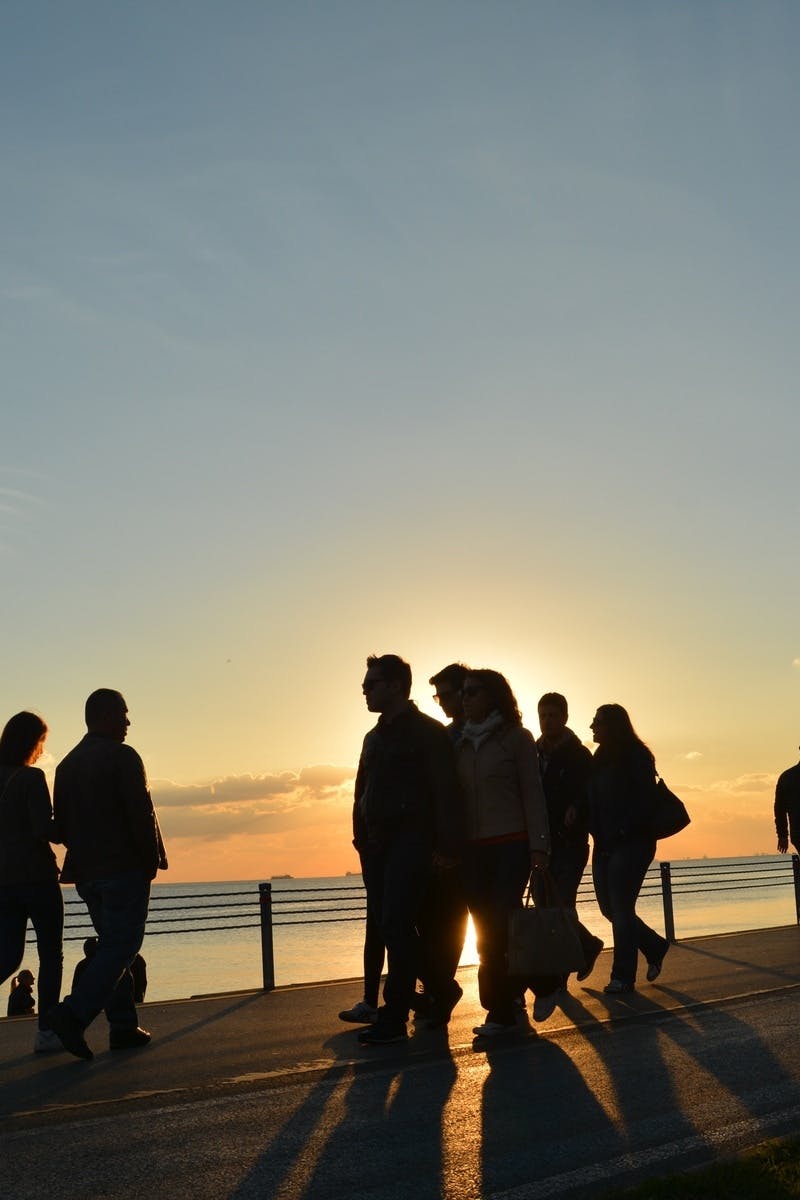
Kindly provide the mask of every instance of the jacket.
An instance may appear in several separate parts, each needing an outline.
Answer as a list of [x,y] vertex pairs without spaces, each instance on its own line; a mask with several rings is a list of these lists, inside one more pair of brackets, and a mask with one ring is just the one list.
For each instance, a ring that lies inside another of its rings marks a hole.
[[[537,743],[543,787],[546,800],[551,839],[554,847],[558,844],[587,846],[588,838],[589,802],[589,778],[592,767],[592,755],[571,729],[565,729],[562,738],[549,754],[545,751],[542,738]],[[565,824],[566,812],[574,807],[576,815],[575,823],[569,826]]]
[[462,737],[457,750],[457,764],[465,805],[465,830],[468,841],[479,841],[499,839],[516,834],[525,834],[531,851],[550,852],[550,839],[545,799],[540,776],[536,745],[531,733],[523,727],[506,724],[486,737],[477,748],[469,738]]
[[56,841],[49,790],[44,774],[39,768],[31,766],[13,767],[0,765],[0,884],[22,884],[58,880],[58,866],[49,841]]
[[111,738],[90,732],[57,766],[54,787],[54,813],[58,839],[66,845],[67,851],[62,870],[62,882],[79,882],[112,877],[139,869],[150,879],[167,866],[166,854],[147,785],[143,761],[134,749]]
[[789,837],[796,849],[800,844],[800,763],[785,771],[778,778],[775,795],[774,812],[776,831],[779,838]]
[[592,770],[590,778],[590,831],[594,839],[596,850],[609,852],[634,839],[656,842],[651,830],[656,804],[655,766],[650,752],[643,746],[635,745],[621,757],[612,759],[599,748],[592,760]]
[[429,837],[433,849],[449,857],[456,856],[461,843],[460,802],[453,749],[448,733],[438,721],[420,712],[412,701],[407,708],[389,722],[382,716],[364,738],[356,779],[353,818],[354,846],[361,852],[369,846],[383,845],[401,831],[413,830]]

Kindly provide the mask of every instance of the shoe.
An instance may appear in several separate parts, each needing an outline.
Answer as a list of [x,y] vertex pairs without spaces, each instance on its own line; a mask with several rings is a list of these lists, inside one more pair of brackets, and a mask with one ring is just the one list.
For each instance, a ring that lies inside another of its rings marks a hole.
[[669,942],[667,945],[660,959],[654,960],[648,964],[646,978],[648,982],[654,982],[659,976],[661,972],[665,956],[669,949]]
[[376,1022],[368,1028],[361,1031],[358,1035],[359,1045],[382,1045],[407,1041],[408,1035],[405,1022],[382,1020]]
[[450,988],[450,994],[447,1000],[438,1000],[434,999],[425,1022],[426,1028],[431,1029],[443,1028],[447,1026],[454,1008],[463,996],[463,990],[457,982],[453,981]]
[[62,1052],[66,1049],[57,1034],[52,1030],[39,1029],[36,1035],[33,1048],[33,1052],[37,1054],[44,1054],[58,1052]]
[[532,1013],[534,1021],[539,1022],[545,1022],[554,1012],[558,1002],[560,989],[547,994],[535,996]]
[[93,1058],[93,1052],[85,1041],[83,1027],[67,1005],[62,1001],[53,1008],[46,1014],[46,1018],[52,1029],[61,1042],[64,1049],[77,1057],[88,1061]]
[[499,1035],[513,1031],[516,1027],[515,1023],[504,1023],[488,1020],[483,1024],[473,1028],[473,1034],[477,1037],[495,1037]]
[[378,1011],[377,1007],[371,1006],[364,1001],[360,1001],[351,1008],[351,1009],[340,1011],[338,1015],[339,1019],[345,1022],[363,1025],[371,1024],[375,1022],[378,1015]]
[[109,1046],[110,1050],[119,1050],[140,1048],[148,1044],[151,1040],[151,1034],[147,1031],[140,1027],[130,1028],[112,1028],[110,1029]]
[[576,974],[576,978],[580,983],[588,978],[592,971],[600,954],[604,947],[604,942],[599,938],[595,938],[591,952],[586,958],[586,964],[583,970]]
[[603,990],[605,994],[616,994],[629,993],[635,991],[635,985],[612,977]]
[[412,1012],[418,1017],[426,1017],[432,1012],[435,1002],[432,995],[424,991],[415,991],[410,1006]]

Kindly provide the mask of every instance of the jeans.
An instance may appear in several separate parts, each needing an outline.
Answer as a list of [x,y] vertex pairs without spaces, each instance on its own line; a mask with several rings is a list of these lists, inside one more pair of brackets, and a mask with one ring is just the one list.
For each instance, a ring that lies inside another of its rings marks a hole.
[[508,976],[507,959],[509,915],[513,909],[521,907],[523,894],[530,872],[530,853],[527,841],[497,843],[469,843],[463,855],[463,878],[467,902],[474,921],[479,958],[478,979],[480,1000],[489,1021],[509,1025],[514,1022],[514,995],[524,989],[525,983]]
[[139,1025],[135,1003],[133,979],[129,967],[143,942],[150,895],[150,881],[142,871],[130,871],[118,876],[76,884],[76,890],[85,902],[98,937],[97,950],[79,979],[72,993],[65,1001],[84,1028],[104,1009],[111,1028],[132,1029]]
[[59,1001],[63,963],[62,943],[63,923],[63,900],[60,885],[56,879],[36,883],[0,885],[0,984],[16,972],[23,960],[28,919],[32,922],[36,935],[39,964],[38,986],[39,1028],[49,1028],[44,1015]]
[[419,976],[423,983],[425,992],[446,1003],[458,994],[454,981],[463,948],[467,927],[468,911],[459,868],[454,867],[434,867],[418,919],[421,954]]
[[656,846],[654,840],[637,838],[624,843],[609,851],[599,851],[595,848],[592,865],[594,887],[601,912],[613,925],[614,952],[611,975],[625,984],[635,984],[637,965],[637,951],[641,951],[648,963],[660,961],[669,946],[667,940],[637,917],[635,906],[645,875],[655,855]]
[[419,969],[419,947],[416,923],[419,910],[428,885],[431,868],[431,853],[430,838],[416,831],[401,831],[392,836],[388,842],[379,846],[371,846],[362,854],[362,868],[367,897],[368,917],[381,932],[387,955],[387,975],[384,987],[385,1018],[389,1020],[405,1023],[408,1018]]

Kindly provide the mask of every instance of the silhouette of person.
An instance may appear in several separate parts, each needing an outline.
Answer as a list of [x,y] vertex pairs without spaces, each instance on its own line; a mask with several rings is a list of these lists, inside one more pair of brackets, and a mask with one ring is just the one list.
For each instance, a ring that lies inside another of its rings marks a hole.
[[416,923],[430,875],[434,852],[443,860],[455,856],[458,839],[458,791],[452,746],[447,733],[437,721],[420,712],[410,698],[412,677],[410,665],[397,655],[369,656],[362,689],[369,712],[380,713],[377,725],[364,738],[356,780],[353,816],[355,846],[361,856],[369,910],[386,946],[388,965],[383,1004],[374,1024],[358,1033],[363,1045],[376,1045],[405,1040],[419,966],[419,949]]
[[28,1015],[34,1012],[35,1004],[33,993],[34,975],[29,969],[23,969],[13,978],[7,1006],[7,1013],[8,1017]]
[[633,991],[635,987],[638,951],[642,952],[647,962],[647,980],[652,983],[660,973],[669,942],[644,922],[636,912],[636,902],[647,871],[655,856],[656,840],[651,830],[656,800],[655,761],[652,753],[636,733],[626,710],[620,704],[605,704],[598,708],[591,726],[597,749],[593,757],[590,785],[590,831],[594,840],[592,868],[595,891],[601,912],[612,923],[614,950],[610,979],[604,991],[609,994]]
[[550,846],[545,799],[542,787],[536,747],[532,734],[524,727],[514,694],[506,678],[497,671],[483,669],[470,671],[462,688],[465,721],[457,749],[457,767],[463,790],[466,840],[463,858],[463,875],[466,897],[475,926],[479,959],[478,980],[480,1001],[487,1014],[484,1023],[474,1028],[475,1037],[486,1038],[512,1031],[516,1028],[515,994],[520,985],[507,972],[508,926],[510,913],[520,906],[529,875],[547,866]]
[[[430,882],[418,918],[418,931],[420,939],[420,976],[425,991],[415,999],[417,1017],[425,1016],[427,1028],[438,1028],[447,1025],[453,1010],[463,994],[462,988],[455,978],[462,952],[467,928],[468,912],[459,862],[434,860]],[[446,730],[455,748],[465,720],[461,692],[462,685],[470,670],[462,663],[451,663],[432,676],[428,682],[435,688],[434,698],[450,721]]]
[[800,763],[784,771],[779,777],[776,786],[774,806],[774,816],[777,835],[777,849],[782,854],[787,852],[790,839],[796,852],[800,853]]
[[19,712],[8,721],[0,737],[0,983],[19,969],[24,954],[27,925],[30,920],[35,930],[39,963],[39,1018],[33,1049],[37,1054],[64,1050],[49,1022],[47,1013],[59,1000],[62,976],[63,901],[58,879],[58,866],[49,841],[56,840],[50,796],[44,773],[34,765],[42,754],[48,726],[36,713]]
[[141,758],[132,747],[124,745],[129,723],[126,701],[118,691],[100,688],[88,697],[85,708],[87,735],[57,766],[54,791],[55,826],[67,849],[61,879],[72,882],[86,904],[98,938],[97,950],[70,995],[50,1013],[50,1021],[67,1049],[81,1059],[94,1057],[84,1038],[84,1030],[104,1008],[110,1027],[109,1038],[111,1050],[138,1048],[150,1042],[150,1033],[139,1027],[130,968],[144,937],[151,883],[158,870],[168,865]]
[[[592,763],[591,753],[568,726],[568,703],[561,693],[551,692],[542,696],[537,706],[541,733],[537,747],[547,807],[551,841],[550,874],[555,884],[559,900],[564,907],[576,908],[577,893],[589,855],[588,823],[589,819],[589,803],[588,786]],[[556,1007],[559,989],[567,984],[567,977],[542,976],[529,981],[535,996],[533,1015],[538,1022],[548,1019]],[[586,965],[578,975],[579,980],[587,979],[604,944],[579,922],[579,935]],[[534,898],[544,903],[536,875],[534,881]]]

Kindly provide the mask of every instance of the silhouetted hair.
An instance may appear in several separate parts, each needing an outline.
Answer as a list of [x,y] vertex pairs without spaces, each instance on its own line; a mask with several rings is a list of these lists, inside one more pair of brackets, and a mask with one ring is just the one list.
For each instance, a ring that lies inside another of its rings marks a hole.
[[551,706],[557,708],[566,722],[568,718],[568,704],[566,699],[562,694],[555,692],[546,693],[539,699],[537,708],[541,709],[544,706]]
[[29,969],[23,969],[17,975],[12,978],[10,990],[11,995],[19,986],[24,985],[31,989],[35,978]]
[[124,699],[119,691],[102,687],[93,692],[87,699],[85,705],[85,721],[88,726],[116,711],[120,703],[124,703]]
[[506,678],[499,672],[489,669],[475,669],[468,672],[467,678],[478,682],[485,688],[492,708],[498,710],[506,721],[514,725],[521,725],[522,717],[512,690]]
[[603,744],[598,746],[594,756],[600,760],[618,760],[637,747],[641,747],[655,764],[655,759],[649,748],[636,733],[627,710],[619,704],[611,703],[598,706],[597,713],[604,719],[606,730]]
[[28,760],[41,739],[48,731],[47,724],[36,714],[24,711],[13,715],[6,724],[0,737],[0,764],[19,767],[27,764]]
[[428,682],[438,690],[442,684],[453,687],[456,690],[460,690],[466,678],[470,673],[469,669],[464,663],[456,662],[448,665],[430,678]]
[[385,682],[399,682],[405,697],[408,698],[411,690],[412,679],[411,666],[399,656],[392,654],[387,654],[379,656],[372,655],[367,658],[367,668],[378,668]]

